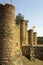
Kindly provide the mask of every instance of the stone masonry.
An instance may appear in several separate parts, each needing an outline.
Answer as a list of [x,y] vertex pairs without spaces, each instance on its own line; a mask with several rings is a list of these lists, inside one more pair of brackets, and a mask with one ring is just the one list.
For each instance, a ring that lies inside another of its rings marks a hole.
[[[0,4],[0,65],[23,65],[22,58],[22,53],[20,49],[20,35],[18,37],[18,34],[20,34],[19,26],[18,27],[17,29],[16,26],[16,25],[14,21],[14,17],[15,7],[9,4],[5,4],[5,5]],[[18,28],[19,31],[18,32],[16,31]]]
[[[13,5],[7,4],[4,5],[0,4],[0,65],[23,65],[22,57],[22,53],[24,56],[28,56],[32,61],[35,56],[36,58],[34,50],[35,52],[36,50],[36,54],[38,58],[38,54],[37,54],[39,46],[38,48],[37,46],[37,50],[36,47],[35,45],[37,45],[37,34],[35,31],[34,33],[32,29],[31,29],[27,31],[27,25],[25,20],[21,20],[19,25],[17,24],[16,23],[15,18],[14,20],[15,8]],[[40,55],[42,55],[41,53]],[[34,48],[34,46],[35,46],[35,47]],[[41,49],[42,49],[42,48],[41,47]],[[40,50],[39,49],[39,51],[40,51]],[[42,54],[42,51],[41,52]]]

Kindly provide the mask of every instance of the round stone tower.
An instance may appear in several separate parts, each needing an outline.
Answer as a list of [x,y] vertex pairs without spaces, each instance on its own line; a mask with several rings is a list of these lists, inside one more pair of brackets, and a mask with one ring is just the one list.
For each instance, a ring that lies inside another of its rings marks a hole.
[[20,45],[21,43],[21,46],[26,44],[26,26],[25,28],[26,24],[25,26],[25,20],[21,20],[20,27],[20,34],[21,40],[20,38],[21,42]]
[[26,33],[26,45],[28,45],[28,33],[27,29],[28,25],[26,21],[25,23],[25,27],[26,31],[25,29]]
[[31,28],[28,32],[29,40],[28,39],[29,44],[33,45],[33,30]]
[[4,5],[0,4],[0,65],[14,65],[12,63],[14,62],[12,61],[14,56],[15,46],[15,40],[14,42],[15,39],[15,35],[14,37],[15,32],[14,27],[15,29],[14,22],[14,13],[15,9],[14,6],[7,4]]
[[37,45],[37,32],[34,32],[33,35],[33,45]]

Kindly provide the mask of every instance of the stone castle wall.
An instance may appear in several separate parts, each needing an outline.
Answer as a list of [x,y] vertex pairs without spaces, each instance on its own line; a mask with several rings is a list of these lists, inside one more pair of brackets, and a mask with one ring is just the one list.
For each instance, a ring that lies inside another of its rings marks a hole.
[[[14,19],[15,7],[11,5],[7,4],[4,5],[0,4],[0,65],[23,65],[22,58],[22,53],[20,49],[20,35],[18,35],[20,32],[19,27],[18,25],[16,29],[16,23],[15,25]],[[16,30],[17,30],[17,31],[16,32]]]
[[17,51],[19,48],[20,50],[20,25],[19,25],[15,23],[15,41]]
[[[39,58],[39,57],[43,58],[42,54],[43,55],[43,52],[42,52],[43,50],[42,50],[43,48],[42,47],[38,47],[36,46],[36,47],[33,47],[33,45],[37,45],[37,34],[35,32],[34,33],[32,29],[30,29],[29,31],[27,31],[27,25],[26,25],[26,21],[25,20],[21,20],[19,25],[18,25],[15,23],[15,20],[14,21],[15,7],[11,5],[7,4],[5,5],[0,4],[0,63],[1,65],[23,65],[23,62],[22,62],[22,54],[30,58],[30,55],[32,57],[32,56],[35,56],[35,57]],[[22,52],[21,52],[21,49],[22,49]],[[41,51],[39,52],[39,51]],[[30,46],[29,45],[30,45]],[[32,47],[31,46],[32,46]],[[40,52],[41,52],[41,53]],[[39,54],[40,53],[40,54]]]
[[35,57],[41,60],[43,60],[43,45],[40,45],[32,47],[34,48],[34,51]]
[[42,45],[37,45],[37,33],[35,31],[34,33],[32,29],[31,28],[28,32],[28,45],[23,45],[22,47],[22,51],[23,55],[27,57],[31,60],[34,60],[35,58],[35,57],[43,60],[43,45],[41,46]]
[[[39,47],[36,46],[35,48],[33,45],[37,45],[37,33],[36,32],[33,32],[33,30],[31,29],[29,31],[27,31],[27,26],[24,20],[21,20],[21,23],[20,23],[21,24],[16,26],[17,28],[16,28],[16,35],[18,30],[18,36],[20,36],[20,38],[18,37],[20,39],[20,44],[22,48],[22,54],[30,59],[30,60],[34,60],[35,57],[37,57],[38,58],[41,57],[42,58],[43,56],[42,55],[43,54],[42,51],[40,51],[40,50],[42,50],[42,48],[39,49]],[[37,54],[41,52],[41,55]],[[17,37],[16,37],[16,40],[17,40]],[[38,50],[39,49],[39,51]],[[36,49],[37,49],[37,50]],[[40,52],[39,51],[40,51]],[[36,53],[36,54],[35,54]],[[41,56],[42,56],[42,57]]]
[[25,56],[29,58],[30,58],[30,45],[29,48],[27,44],[27,46],[25,45],[26,46],[22,46],[22,52],[23,56]]
[[35,58],[37,58],[41,60],[43,60],[43,46],[38,45],[40,46],[31,46],[33,47],[26,45],[28,46],[22,46],[22,54],[27,57],[31,60],[35,60]]

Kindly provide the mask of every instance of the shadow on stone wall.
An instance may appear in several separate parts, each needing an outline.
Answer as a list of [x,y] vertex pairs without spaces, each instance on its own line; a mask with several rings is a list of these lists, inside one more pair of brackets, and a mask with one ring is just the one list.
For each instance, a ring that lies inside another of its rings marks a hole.
[[27,58],[31,60],[32,58],[32,60],[36,58],[37,58],[43,61],[43,47],[37,46],[33,46],[32,48],[29,46],[22,46],[22,54],[27,57]]

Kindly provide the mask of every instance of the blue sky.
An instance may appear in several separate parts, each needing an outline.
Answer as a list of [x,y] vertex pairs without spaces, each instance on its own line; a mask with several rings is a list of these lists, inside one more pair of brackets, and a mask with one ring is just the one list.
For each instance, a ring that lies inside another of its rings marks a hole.
[[[25,19],[29,20],[28,27],[28,29],[32,28],[32,26],[36,26],[35,31],[36,31],[38,36],[43,36],[43,0],[12,0],[12,4],[14,5],[16,10],[15,13],[16,14],[20,13],[19,12],[24,15]],[[10,0],[5,0],[6,3],[10,3]],[[3,3],[4,5],[4,0],[0,0],[0,3]]]

